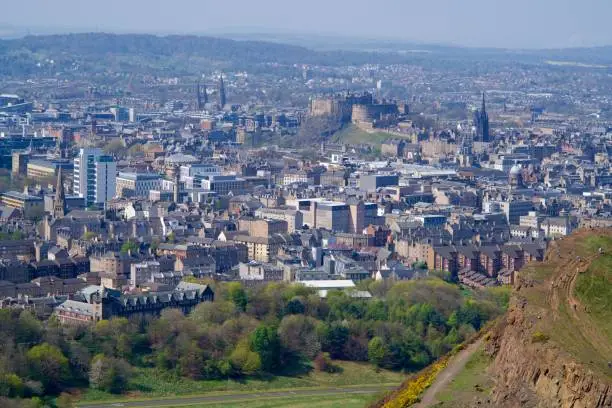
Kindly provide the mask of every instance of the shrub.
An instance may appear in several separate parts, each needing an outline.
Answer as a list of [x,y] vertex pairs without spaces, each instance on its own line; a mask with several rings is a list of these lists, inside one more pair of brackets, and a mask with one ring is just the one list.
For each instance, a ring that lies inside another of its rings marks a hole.
[[90,371],[89,379],[91,387],[112,393],[117,394],[124,392],[127,388],[128,383],[128,379],[130,375],[131,368],[128,363],[120,359],[106,357],[102,355],[99,355],[94,358]]
[[537,331],[533,333],[532,338],[532,343],[544,343],[548,341],[550,337],[547,334]]
[[332,363],[327,353],[318,353],[313,362],[316,370],[320,372],[335,373],[339,372],[340,368]]

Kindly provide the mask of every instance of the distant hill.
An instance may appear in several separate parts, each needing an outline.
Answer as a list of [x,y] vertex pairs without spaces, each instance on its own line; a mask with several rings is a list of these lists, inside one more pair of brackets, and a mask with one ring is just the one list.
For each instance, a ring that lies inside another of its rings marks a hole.
[[[81,33],[83,34],[40,35],[0,40],[0,75],[29,75],[41,72],[40,62],[50,58],[54,61],[53,72],[64,69],[68,70],[76,64],[83,70],[93,70],[109,69],[122,72],[145,71],[149,73],[172,72],[178,74],[200,72],[203,64],[222,68],[247,69],[251,71],[267,64],[279,64],[289,66],[296,64],[313,64],[333,66],[372,64],[417,64],[434,65],[442,63],[446,69],[452,69],[470,67],[477,61],[491,64],[542,63],[549,60],[567,63],[580,63],[579,67],[587,68],[593,65],[612,65],[612,47],[528,51],[495,49],[483,49],[435,45],[422,45],[388,41],[344,40],[332,41],[325,47],[321,46],[322,39],[314,40],[289,38],[285,41],[302,44],[296,45],[281,43],[284,37],[268,41],[253,41],[249,35],[241,35],[239,40],[206,36],[184,35],[161,36],[142,34]],[[578,66],[561,64],[556,69]],[[316,49],[308,48],[303,44],[312,44]]]
[[72,64],[78,64],[85,69],[102,66],[105,61],[111,64],[121,63],[120,70],[127,71],[138,70],[167,71],[171,70],[178,74],[186,72],[199,72],[197,66],[205,63],[220,67],[253,70],[256,65],[272,63],[289,65],[298,64],[315,64],[343,66],[371,63],[406,63],[410,59],[399,54],[349,51],[315,51],[301,46],[259,41],[239,41],[223,38],[196,36],[159,36],[143,34],[122,34],[86,33],[79,34],[28,36],[21,38],[0,40],[0,74],[28,74],[37,72],[36,62],[46,59],[54,59],[56,69],[69,69]]

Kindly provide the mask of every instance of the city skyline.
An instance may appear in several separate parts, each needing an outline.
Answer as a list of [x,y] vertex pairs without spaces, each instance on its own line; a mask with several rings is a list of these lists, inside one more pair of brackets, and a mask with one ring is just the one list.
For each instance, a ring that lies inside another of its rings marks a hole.
[[0,21],[0,26],[18,29],[20,34],[28,33],[101,31],[163,34],[196,34],[216,35],[266,33],[279,35],[332,36],[360,39],[390,40],[475,47],[518,48],[558,48],[612,45],[612,30],[606,25],[606,17],[612,9],[612,4],[601,0],[589,0],[579,4],[569,0],[555,1],[545,0],[535,3],[521,0],[510,3],[502,1],[469,0],[461,3],[451,0],[439,0],[425,4],[413,1],[405,2],[382,0],[375,10],[363,0],[356,0],[349,4],[331,4],[316,0],[299,9],[284,7],[276,0],[265,0],[256,4],[239,0],[233,8],[223,8],[210,1],[177,0],[171,3],[137,0],[126,2],[109,0],[104,8],[91,10],[89,5],[75,0],[61,0],[51,3],[39,0],[30,0],[24,2],[5,5],[6,13]]

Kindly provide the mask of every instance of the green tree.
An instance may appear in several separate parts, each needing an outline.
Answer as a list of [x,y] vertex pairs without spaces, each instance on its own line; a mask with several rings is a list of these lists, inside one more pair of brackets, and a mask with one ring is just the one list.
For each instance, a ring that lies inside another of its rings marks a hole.
[[94,239],[97,235],[95,232],[91,231],[86,231],[81,237],[82,240],[90,241]]
[[303,299],[299,296],[295,296],[287,303],[286,308],[286,314],[304,314],[306,309],[304,303]]
[[22,397],[24,393],[25,387],[22,379],[15,374],[11,373],[9,374],[0,375],[0,396],[12,398]]
[[331,358],[336,359],[340,359],[344,358],[344,348],[350,333],[348,328],[341,323],[337,322],[333,322],[324,330],[323,347],[324,349],[329,352]]
[[279,326],[278,331],[282,346],[292,357],[300,359],[311,359],[315,357],[321,349],[321,345],[317,333],[317,321],[313,318],[301,315],[288,315],[283,318]]
[[19,315],[15,329],[15,341],[20,344],[31,345],[40,341],[43,333],[43,327],[40,321],[29,311],[22,311]]
[[233,368],[237,374],[246,376],[253,375],[260,371],[262,365],[260,355],[256,352],[250,350],[247,342],[240,342],[230,356],[230,360]]
[[240,283],[236,282],[233,282],[228,285],[228,297],[235,305],[237,309],[244,312],[246,308],[248,301],[246,292]]
[[377,337],[372,338],[368,344],[368,358],[371,363],[379,367],[383,366],[385,362],[387,353],[387,349],[385,345],[384,341],[381,337],[375,336]]
[[265,324],[258,326],[251,336],[251,348],[259,354],[263,371],[274,372],[279,366],[280,362],[281,344],[275,327],[266,325]]
[[121,251],[122,253],[126,253],[130,252],[134,253],[138,251],[139,247],[137,243],[131,240],[127,240],[121,247]]
[[69,383],[70,379],[69,362],[67,358],[60,349],[47,343],[43,343],[40,345],[34,346],[25,354],[29,365],[30,377],[34,379],[42,382],[46,392],[54,393],[60,390],[61,386]]

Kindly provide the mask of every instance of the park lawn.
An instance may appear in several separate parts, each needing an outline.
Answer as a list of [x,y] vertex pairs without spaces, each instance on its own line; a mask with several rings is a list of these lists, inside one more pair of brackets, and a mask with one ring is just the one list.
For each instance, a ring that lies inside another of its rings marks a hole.
[[153,368],[135,368],[134,374],[130,380],[128,393],[124,395],[115,395],[87,388],[80,398],[80,402],[87,402],[129,399],[142,399],[177,396],[198,395],[214,392],[245,392],[305,388],[343,387],[364,385],[397,386],[405,377],[404,373],[385,370],[378,370],[371,364],[339,361],[333,363],[341,368],[339,373],[324,373],[311,370],[305,373],[292,376],[272,376],[268,378],[263,378],[239,380],[195,380],[174,376],[168,373],[161,372]]
[[442,407],[463,406],[462,404],[471,402],[476,395],[489,392],[493,386],[492,381],[487,374],[487,369],[491,361],[490,357],[486,355],[482,346],[481,348],[472,355],[463,369],[445,388],[436,395],[436,399],[441,402],[437,407]]
[[[362,394],[357,395],[351,394],[352,395],[324,396],[313,396],[279,397],[263,397],[253,401],[229,401],[209,403],[199,403],[192,405],[180,405],[172,406],[172,408],[188,407],[191,408],[290,408],[333,408],[337,407],[348,408],[362,408],[372,401],[374,395]],[[165,406],[163,408],[171,408]]]

